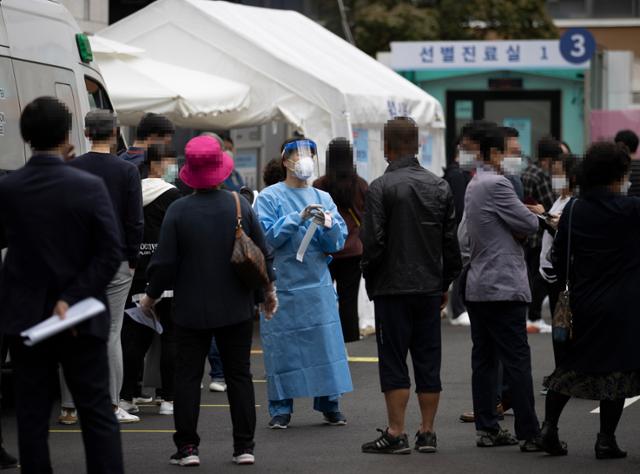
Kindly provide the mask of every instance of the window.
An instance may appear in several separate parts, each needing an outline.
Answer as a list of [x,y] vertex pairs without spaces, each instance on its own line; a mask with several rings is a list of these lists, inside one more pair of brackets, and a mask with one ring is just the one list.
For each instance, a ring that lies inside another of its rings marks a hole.
[[109,98],[103,86],[96,81],[88,77],[85,77],[85,83],[88,95],[89,102],[91,110],[97,109],[101,109],[114,110]]

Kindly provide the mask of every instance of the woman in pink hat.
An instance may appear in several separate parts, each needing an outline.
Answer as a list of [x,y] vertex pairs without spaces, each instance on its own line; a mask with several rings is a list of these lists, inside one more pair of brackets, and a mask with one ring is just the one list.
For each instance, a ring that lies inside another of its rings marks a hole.
[[[254,294],[237,276],[231,263],[231,253],[234,245],[236,222],[236,205],[234,195],[219,188],[233,169],[233,160],[222,150],[218,141],[208,136],[199,136],[189,141],[185,149],[186,163],[180,172],[180,179],[196,192],[178,200],[169,207],[162,225],[158,247],[148,268],[149,283],[141,305],[150,309],[165,290],[173,289],[175,304],[174,318],[177,348],[174,414],[176,432],[173,437],[178,450],[170,459],[171,464],[186,466],[199,465],[197,423],[204,363],[209,352],[212,336],[216,338],[227,378],[228,394],[233,425],[234,446],[233,461],[238,464],[254,464],[254,434],[256,421],[254,388],[250,371],[250,351],[252,342]],[[243,229],[266,256],[268,253],[258,219],[246,199],[240,199]],[[269,283],[265,290],[264,313],[270,318],[275,310],[277,302],[273,285]]]

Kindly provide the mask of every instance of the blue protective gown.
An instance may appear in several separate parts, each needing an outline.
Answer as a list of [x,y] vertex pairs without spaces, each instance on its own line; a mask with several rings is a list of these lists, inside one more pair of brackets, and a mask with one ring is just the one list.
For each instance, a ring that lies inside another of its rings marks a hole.
[[[327,396],[336,397],[353,389],[337,306],[337,298],[328,267],[331,258],[328,254],[341,250],[347,236],[347,228],[329,194],[314,188],[292,188],[282,182],[262,190],[257,199],[256,207],[268,244],[273,248],[279,309],[271,321],[261,320],[261,334],[267,377],[269,400],[282,400],[295,398]],[[331,228],[320,227],[316,232],[307,250],[302,263],[296,260],[296,254],[311,220],[303,221],[299,215],[300,211],[310,204],[320,204],[331,213],[334,222]]]

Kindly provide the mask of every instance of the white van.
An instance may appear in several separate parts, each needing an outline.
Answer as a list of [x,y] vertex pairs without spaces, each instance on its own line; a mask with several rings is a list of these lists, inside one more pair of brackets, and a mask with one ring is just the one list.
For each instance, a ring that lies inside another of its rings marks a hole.
[[68,10],[56,0],[0,0],[0,172],[14,170],[24,165],[32,152],[22,140],[19,127],[19,120],[22,109],[35,98],[46,95],[56,97],[67,105],[73,116],[73,126],[71,140],[77,155],[88,151],[88,144],[83,133],[85,114],[93,108],[113,109],[97,66],[93,61],[89,42]]

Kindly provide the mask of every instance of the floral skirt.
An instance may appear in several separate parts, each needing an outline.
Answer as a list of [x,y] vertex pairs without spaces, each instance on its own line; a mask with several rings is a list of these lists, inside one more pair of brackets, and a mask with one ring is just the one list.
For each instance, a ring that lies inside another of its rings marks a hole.
[[615,372],[603,374],[585,374],[570,370],[557,368],[545,381],[544,386],[550,390],[569,396],[577,398],[595,400],[617,400],[640,395],[640,370],[627,372]]

